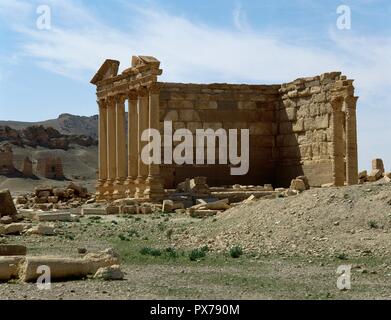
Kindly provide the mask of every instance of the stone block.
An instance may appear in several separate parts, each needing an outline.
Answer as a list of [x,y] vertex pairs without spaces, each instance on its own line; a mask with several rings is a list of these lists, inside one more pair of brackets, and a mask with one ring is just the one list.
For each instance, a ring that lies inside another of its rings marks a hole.
[[292,190],[296,190],[300,192],[302,192],[306,190],[306,186],[304,181],[300,179],[293,179],[291,182],[290,189]]
[[27,250],[26,246],[22,245],[8,244],[0,244],[0,256],[22,256],[26,255]]
[[123,214],[137,214],[137,206],[135,205],[123,205],[125,206],[120,206],[120,213]]
[[296,133],[301,132],[305,131],[304,130],[304,120],[305,119],[301,118],[299,119],[295,122],[293,122],[292,127],[292,131]]
[[372,160],[372,170],[380,170],[382,174],[385,172],[383,160],[381,159],[376,159]]
[[192,110],[179,110],[179,120],[187,122],[194,121],[199,121],[201,120],[197,112],[198,111]]
[[60,213],[37,213],[36,216],[36,220],[44,222],[52,222],[59,221],[68,222],[72,221],[71,214],[68,212],[62,212]]
[[368,180],[369,182],[373,182],[377,181],[381,179],[383,175],[382,171],[379,169],[374,169],[376,170],[372,170],[371,174],[368,176]]
[[238,109],[241,110],[255,110],[257,109],[257,105],[256,102],[250,101],[239,101],[238,104]]
[[219,212],[216,210],[199,210],[189,209],[188,208],[190,217],[197,218],[204,218],[216,215]]
[[107,213],[107,212],[106,208],[82,208],[82,215],[106,215]]
[[3,216],[13,216],[17,214],[17,210],[16,209],[12,198],[9,190],[5,189],[7,190],[0,190],[0,217]]
[[18,277],[18,270],[19,264],[23,261],[24,257],[0,257],[0,281],[8,281],[12,279],[14,279]]
[[123,280],[124,276],[124,274],[121,270],[119,265],[114,265],[112,266],[100,268],[98,269],[94,276],[95,279],[101,279],[106,281],[119,280]]
[[44,236],[51,236],[55,235],[55,230],[53,225],[49,225],[39,224],[27,230],[27,234],[41,235]]
[[179,119],[179,115],[177,110],[171,110],[167,112],[164,117],[164,121],[172,121],[172,122],[180,120]]
[[365,170],[360,172],[359,171],[358,178],[359,179],[366,179],[368,175],[367,170]]
[[118,215],[120,212],[120,208],[119,206],[111,205],[106,207],[106,214],[109,215]]
[[26,230],[28,227],[29,229],[30,224],[20,223],[13,223],[8,225],[2,226],[0,224],[0,234],[7,235],[16,235],[20,234]]
[[171,200],[164,200],[163,203],[162,211],[166,213],[170,213],[174,211],[174,202]]

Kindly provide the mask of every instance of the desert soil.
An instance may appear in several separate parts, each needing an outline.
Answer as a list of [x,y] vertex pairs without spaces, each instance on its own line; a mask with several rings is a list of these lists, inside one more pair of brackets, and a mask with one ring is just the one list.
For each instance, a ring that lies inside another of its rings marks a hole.
[[[29,255],[45,255],[78,256],[78,248],[84,247],[90,252],[112,247],[119,253],[122,259],[122,268],[126,273],[125,280],[109,282],[88,278],[84,280],[53,283],[51,290],[40,291],[35,284],[26,284],[16,281],[0,284],[0,299],[229,299],[387,299],[391,297],[391,236],[391,184],[380,183],[340,188],[312,189],[294,197],[259,200],[238,206],[216,216],[200,220],[176,213],[164,214],[93,217],[81,217],[79,222],[59,222],[55,224],[58,235],[52,237],[28,236],[7,236],[0,238],[1,243],[18,243],[27,245]],[[352,265],[352,290],[340,291],[336,285],[338,276],[336,271],[339,265]],[[191,262],[189,255],[191,251],[207,246],[206,255]],[[230,257],[230,248],[240,246],[244,253],[238,258]]]

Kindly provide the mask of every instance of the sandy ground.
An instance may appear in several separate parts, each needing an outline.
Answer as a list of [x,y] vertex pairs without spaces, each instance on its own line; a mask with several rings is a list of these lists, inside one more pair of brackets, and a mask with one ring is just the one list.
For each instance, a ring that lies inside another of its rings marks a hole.
[[[29,235],[0,237],[0,242],[26,244],[29,255],[78,256],[77,248],[83,247],[92,252],[111,247],[120,254],[126,276],[124,281],[106,282],[90,278],[53,284],[51,290],[39,291],[35,284],[27,284],[14,280],[6,284],[0,284],[0,299],[9,299],[215,299],[387,299],[391,297],[390,218],[391,204],[391,185],[378,183],[352,187],[309,190],[298,196],[257,201],[237,207],[219,215],[202,220],[191,218],[185,215],[156,213],[151,215],[91,217],[81,217],[79,222],[59,222],[55,224],[57,236],[47,237]],[[352,290],[340,291],[336,285],[338,277],[336,270],[341,264],[352,267]],[[200,257],[193,261],[189,258],[191,251],[207,246],[205,257]],[[244,254],[238,258],[231,258],[230,249],[238,245],[244,249]],[[151,248],[159,253],[155,255],[141,253],[146,248]]]

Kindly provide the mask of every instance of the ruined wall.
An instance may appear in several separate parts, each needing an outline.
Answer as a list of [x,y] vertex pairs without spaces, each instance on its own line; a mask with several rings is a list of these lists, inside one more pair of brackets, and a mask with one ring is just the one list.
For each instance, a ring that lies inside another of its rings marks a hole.
[[38,174],[46,178],[51,179],[63,179],[64,177],[62,162],[61,158],[51,157],[44,157],[37,160],[37,166],[36,170]]
[[[354,90],[351,80],[348,80],[338,72],[333,72],[314,77],[299,79],[281,86],[281,102],[277,111],[278,132],[276,141],[278,152],[278,161],[276,167],[276,185],[287,186],[293,177],[306,174],[312,186],[319,186],[326,183],[332,183],[334,174],[333,158],[334,143],[333,112],[332,101],[340,95],[347,95],[353,97]],[[341,132],[345,130],[345,117],[338,124],[338,128]],[[346,143],[346,133],[343,134],[341,145]],[[345,177],[345,171],[341,174]],[[347,156],[343,153],[342,157]]]
[[[207,176],[209,185],[230,185],[238,183],[259,185],[274,182],[275,154],[275,140],[277,129],[275,112],[279,102],[279,86],[273,85],[190,84],[163,83],[160,94],[160,118],[162,134],[163,120],[169,120],[173,122],[173,130],[187,128],[194,134],[196,129],[246,129],[250,129],[250,168],[248,174],[244,176],[230,176],[230,165],[197,165],[193,166],[185,165],[161,165],[161,173],[166,182],[166,187],[172,187],[189,177],[200,176]],[[216,163],[218,160],[218,145],[216,145]],[[238,153],[240,153],[240,138],[238,138]]]
[[6,145],[2,147],[0,147],[0,174],[10,174],[14,173],[15,169],[13,163],[13,154],[12,149],[10,146]]
[[[335,171],[339,172],[340,180],[346,181],[346,161],[347,137],[351,137],[349,149],[357,148],[357,141],[354,134],[355,126],[355,114],[352,124],[353,128],[346,134],[346,116],[347,112],[342,104],[338,106],[338,123],[334,111],[336,101],[347,101],[354,98],[353,80],[348,80],[338,72],[333,72],[314,77],[303,78],[281,85],[184,84],[172,83],[163,83],[160,94],[160,112],[161,132],[164,120],[172,120],[174,129],[187,128],[194,134],[196,129],[250,129],[250,170],[246,176],[230,176],[230,165],[199,165],[193,166],[161,165],[161,171],[167,187],[172,187],[186,178],[197,176],[206,176],[210,185],[252,184],[259,185],[270,183],[277,187],[288,187],[293,178],[306,174],[312,187],[335,182]],[[337,166],[334,160],[338,156],[340,160]],[[335,136],[338,131],[341,136]],[[334,144],[337,140],[338,146]],[[339,154],[335,155],[337,149]]]

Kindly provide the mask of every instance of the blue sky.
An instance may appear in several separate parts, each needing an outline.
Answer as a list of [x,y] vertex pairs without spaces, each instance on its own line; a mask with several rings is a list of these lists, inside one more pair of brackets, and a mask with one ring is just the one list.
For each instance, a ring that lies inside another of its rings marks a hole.
[[[61,113],[91,115],[97,112],[94,89],[88,82],[105,58],[120,59],[122,70],[130,65],[131,56],[137,54],[153,55],[162,61],[163,74],[161,81],[196,82],[277,83],[292,81],[299,77],[316,75],[325,72],[339,70],[355,81],[356,93],[360,98],[358,104],[359,154],[361,168],[368,168],[370,159],[381,156],[391,167],[391,152],[387,141],[391,136],[391,95],[391,0],[354,0],[349,1],[319,0],[199,0],[195,1],[177,0],[132,1],[116,0],[112,1],[102,0],[0,0],[0,119],[9,120],[34,121],[55,118]],[[340,30],[336,27],[337,9],[339,5],[349,5],[352,15],[352,26],[350,30]],[[51,10],[51,30],[39,30],[36,26],[38,15],[36,11],[39,5],[48,5]]]

